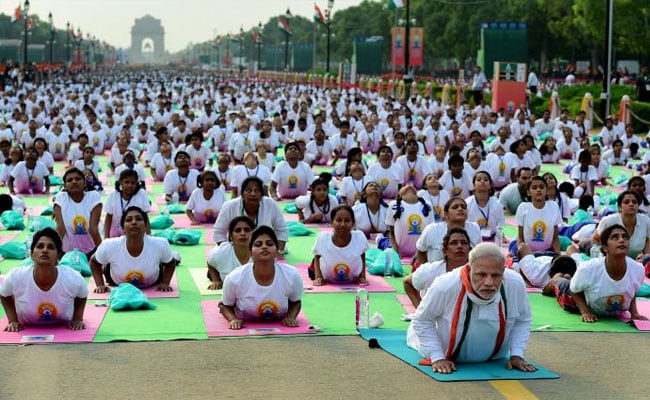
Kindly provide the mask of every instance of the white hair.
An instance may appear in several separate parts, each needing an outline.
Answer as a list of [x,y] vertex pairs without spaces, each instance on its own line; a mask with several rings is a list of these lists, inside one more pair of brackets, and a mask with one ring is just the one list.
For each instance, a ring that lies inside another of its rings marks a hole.
[[493,243],[482,242],[476,246],[470,251],[469,256],[469,263],[471,267],[478,259],[485,258],[490,258],[496,261],[499,265],[504,266],[505,264],[506,258],[499,247]]

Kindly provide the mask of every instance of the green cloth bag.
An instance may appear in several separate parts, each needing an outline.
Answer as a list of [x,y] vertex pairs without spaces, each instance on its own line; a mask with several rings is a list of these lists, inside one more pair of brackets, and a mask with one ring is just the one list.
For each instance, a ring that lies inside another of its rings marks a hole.
[[182,229],[175,232],[172,239],[173,244],[189,246],[198,244],[202,236],[202,231],[193,229]]
[[169,214],[184,214],[185,212],[185,207],[179,204],[168,204],[166,207]]
[[40,215],[43,216],[49,216],[53,215],[53,206],[48,206],[47,208],[43,209],[43,210]]
[[50,175],[49,177],[50,185],[53,186],[61,186],[63,183],[62,177],[54,175]]
[[56,225],[55,221],[51,218],[46,217],[42,216],[37,216],[29,219],[27,230],[34,232],[50,227],[48,228],[56,229]]
[[4,230],[23,230],[25,227],[25,225],[22,214],[16,211],[12,210],[8,210],[3,212],[0,216],[0,221],[2,224]]
[[284,206],[284,212],[290,214],[297,214],[298,212],[295,203],[289,203]]
[[152,236],[166,239],[170,244],[174,244],[173,240],[175,233],[176,232],[172,229],[165,229],[152,233]]
[[390,272],[392,276],[396,276],[400,277],[404,275],[403,267],[398,253],[391,249],[381,250],[373,249],[378,251],[378,253],[374,258],[372,264],[369,264],[367,257],[366,259],[366,263],[369,273],[373,275],[378,275],[383,276],[385,272],[386,258],[387,260],[386,251],[390,250],[389,255],[391,259]]
[[309,236],[314,234],[315,232],[307,227],[302,223],[295,221],[287,221],[287,225],[289,232],[289,236],[297,237],[298,236]]
[[565,251],[571,246],[573,242],[572,242],[571,238],[564,236],[559,235],[559,239],[561,251]]
[[175,224],[174,223],[173,219],[168,215],[159,215],[155,217],[150,221],[151,230],[152,229],[157,229],[155,230],[166,229],[171,227]]
[[569,225],[575,225],[582,222],[587,223],[593,223],[594,221],[593,217],[591,214],[584,210],[580,209],[579,208],[569,220]]
[[0,244],[0,254],[3,258],[8,259],[15,259],[22,260],[26,258],[26,244],[21,242],[14,241]]
[[149,301],[149,300],[141,290],[129,283],[121,283],[118,287],[111,290],[109,298],[109,304],[112,310],[117,311],[122,311],[144,309],[155,309],[158,307]]
[[636,292],[636,296],[639,297],[650,297],[650,285],[646,284],[648,283],[643,283],[640,289]]
[[89,265],[89,261],[87,257],[84,253],[77,249],[72,250],[64,254],[59,263],[59,264],[67,266],[81,273],[81,275],[86,277],[91,276],[91,270]]

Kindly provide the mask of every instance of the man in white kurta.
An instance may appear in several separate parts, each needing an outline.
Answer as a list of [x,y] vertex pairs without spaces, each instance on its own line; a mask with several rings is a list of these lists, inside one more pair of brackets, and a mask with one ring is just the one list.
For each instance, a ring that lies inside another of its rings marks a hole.
[[416,311],[406,343],[418,351],[422,356],[431,360],[434,372],[451,373],[456,369],[455,363],[478,363],[510,356],[506,367],[527,371],[535,371],[535,367],[527,363],[523,357],[530,334],[532,319],[525,283],[519,274],[504,267],[505,258],[498,247],[491,243],[480,243],[470,253],[468,266],[458,268],[437,278],[430,287]]

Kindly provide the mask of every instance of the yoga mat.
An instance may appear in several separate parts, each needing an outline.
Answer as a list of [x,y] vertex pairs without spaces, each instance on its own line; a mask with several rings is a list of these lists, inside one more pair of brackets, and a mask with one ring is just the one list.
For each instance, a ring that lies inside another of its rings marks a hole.
[[212,282],[207,278],[207,268],[189,268],[188,271],[190,273],[191,277],[199,292],[202,296],[215,295],[222,295],[223,289],[215,290],[209,290],[208,287]]
[[457,370],[450,374],[435,373],[430,366],[422,366],[418,364],[422,358],[418,352],[406,346],[406,332],[402,330],[368,329],[360,329],[361,337],[368,341],[376,342],[380,348],[436,380],[444,382],[465,381],[508,380],[557,379],[558,375],[532,362],[539,370],[532,372],[524,372],[517,370],[510,370],[506,369],[507,360],[496,360],[483,363],[471,364],[456,364]]
[[[640,331],[650,331],[650,321],[638,320],[631,321],[630,313],[627,311],[619,314],[618,317],[621,321],[628,323],[632,322],[633,325]],[[637,309],[638,313],[650,319],[650,301],[646,300],[641,300],[637,299]]]
[[[28,343],[32,344],[53,343],[69,343],[92,342],[107,311],[107,307],[95,306],[87,303],[84,313],[85,330],[71,331],[66,324],[54,326],[33,326],[25,327],[21,332],[7,332],[0,330],[0,344],[23,344]],[[3,317],[0,321],[0,329],[2,329],[7,325],[7,318]]]
[[554,331],[577,332],[639,332],[636,328],[622,322],[616,318],[599,318],[598,322],[594,323],[586,323],[581,321],[579,314],[573,314],[563,310],[559,305],[554,297],[545,296],[539,293],[528,293],[533,319],[532,331]]
[[398,294],[400,295],[395,295],[395,296],[398,301],[403,307],[406,313],[411,314],[415,312],[416,308],[412,303],[409,297],[405,294]]
[[282,335],[313,334],[317,333],[316,329],[310,329],[310,323],[303,313],[299,313],[297,320],[299,325],[296,327],[287,327],[282,325],[280,321],[246,321],[243,328],[238,330],[233,330],[229,329],[229,323],[219,312],[218,305],[220,300],[205,300],[201,302],[201,306],[205,323],[209,337],[253,336]]
[[15,231],[5,231],[1,233],[0,234],[0,244],[2,244],[10,242],[14,240],[20,234]]
[[[154,285],[150,287],[143,289],[142,290],[146,297],[150,299],[153,298],[178,298],[179,296],[178,283],[176,273],[171,278],[170,285],[175,290],[168,292],[159,291],[156,289],[158,285]],[[109,299],[110,291],[105,293],[93,293],[96,286],[94,279],[91,277],[88,282],[88,299],[93,300],[100,300]],[[112,286],[111,289],[115,289]]]
[[174,228],[180,229],[184,228],[199,229],[205,229],[206,231],[211,233],[214,223],[207,223],[199,225],[192,225],[191,221],[186,214],[172,214],[171,216],[174,221]]
[[363,288],[370,292],[395,292],[395,290],[383,277],[367,274],[369,285],[360,285],[354,282],[337,284],[335,283],[327,283],[322,286],[314,286],[312,281],[308,275],[308,264],[300,264],[295,266],[301,276],[306,293],[331,293],[350,292],[355,293],[358,289]]

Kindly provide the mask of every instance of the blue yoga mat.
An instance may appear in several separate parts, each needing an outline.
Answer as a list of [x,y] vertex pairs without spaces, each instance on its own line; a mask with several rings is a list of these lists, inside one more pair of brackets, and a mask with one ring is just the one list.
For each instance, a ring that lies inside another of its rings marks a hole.
[[418,352],[406,346],[406,330],[372,329],[360,329],[361,336],[368,341],[375,339],[381,349],[409,364],[415,368],[438,381],[446,382],[459,381],[508,380],[559,379],[558,375],[532,362],[539,370],[532,372],[524,372],[517,370],[506,370],[506,360],[498,360],[477,364],[457,364],[457,370],[450,374],[435,373],[430,366],[422,366],[418,364],[421,358]]

